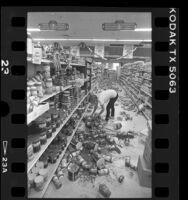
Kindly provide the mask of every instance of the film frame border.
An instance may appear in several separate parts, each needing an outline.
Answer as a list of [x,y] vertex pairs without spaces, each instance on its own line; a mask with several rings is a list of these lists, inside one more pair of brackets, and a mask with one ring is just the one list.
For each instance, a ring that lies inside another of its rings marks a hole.
[[[171,50],[169,44],[169,30],[170,8],[164,8],[92,8],[88,7],[80,8],[62,7],[64,8],[50,7],[43,7],[42,11],[87,11],[132,12],[151,12],[152,16],[152,199],[178,199],[178,180],[179,170],[178,166],[179,160],[178,155],[179,139],[178,135],[179,131],[179,123],[178,114],[179,102],[178,98],[179,94],[178,84],[179,64],[179,41],[178,34],[179,26],[178,22],[180,10],[176,9],[177,25],[176,34],[177,43],[176,47],[177,51],[176,74],[177,91],[176,94],[169,94],[169,51]],[[1,83],[6,83],[6,87],[1,87],[1,96],[2,104],[7,112],[3,112],[1,122],[6,128],[2,126],[1,132],[1,141],[8,141],[7,152],[2,157],[2,169],[8,170],[1,178],[3,189],[1,195],[2,199],[20,198],[27,198],[27,170],[27,155],[26,144],[27,140],[26,112],[26,100],[25,95],[27,74],[26,76],[27,59],[26,47],[27,35],[26,29],[27,27],[27,12],[41,11],[40,7],[4,7],[1,11],[1,27],[7,31],[1,31],[1,59],[10,61],[6,69],[10,72],[6,75],[1,73]],[[16,168],[20,168],[20,171],[15,171]],[[18,182],[22,179],[22,183]]]

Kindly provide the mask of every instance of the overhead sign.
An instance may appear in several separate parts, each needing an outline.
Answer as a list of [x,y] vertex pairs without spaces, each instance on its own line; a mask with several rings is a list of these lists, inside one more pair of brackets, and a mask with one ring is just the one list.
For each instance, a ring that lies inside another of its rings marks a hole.
[[96,47],[95,45],[95,49],[94,53],[95,53],[94,57],[102,57],[103,59],[104,55],[104,46],[102,45],[97,45]]
[[132,59],[133,57],[133,45],[124,45],[123,48],[123,57],[126,58]]
[[42,48],[40,47],[33,47],[33,56],[32,60],[33,64],[41,64],[42,58]]
[[79,57],[80,55],[80,50],[79,46],[73,46],[70,48],[70,52],[72,56]]

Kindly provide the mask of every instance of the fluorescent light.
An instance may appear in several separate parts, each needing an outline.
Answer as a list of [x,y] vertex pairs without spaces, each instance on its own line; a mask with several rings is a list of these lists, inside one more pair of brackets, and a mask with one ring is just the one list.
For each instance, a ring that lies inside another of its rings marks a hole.
[[[139,32],[151,32],[152,30],[152,28],[136,28],[134,31]],[[32,32],[37,32],[42,31],[38,28],[28,28],[27,31]],[[120,30],[123,31],[132,31],[134,30]],[[48,30],[43,30],[46,31],[50,31]]]
[[41,30],[38,28],[27,28],[27,31],[32,32],[39,32]]
[[151,32],[152,30],[152,28],[137,28],[133,31],[144,32]]
[[149,42],[153,41],[151,39],[143,40],[133,39],[128,40],[124,39],[126,40],[122,39],[81,39],[65,38],[45,38],[47,39],[43,38],[33,38],[34,41],[89,41],[93,42],[91,41],[96,42]]
[[34,32],[47,31],[56,31],[54,30],[41,30],[38,28],[28,28],[27,31],[30,32]]

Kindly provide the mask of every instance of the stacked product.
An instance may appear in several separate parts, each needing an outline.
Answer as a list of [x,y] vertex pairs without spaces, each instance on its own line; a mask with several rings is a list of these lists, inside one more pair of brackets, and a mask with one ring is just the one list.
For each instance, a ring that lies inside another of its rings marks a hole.
[[[86,130],[78,129],[75,134],[68,149],[69,156],[63,158],[56,172],[57,179],[61,181],[61,179],[65,173],[65,169],[68,165],[68,177],[70,181],[74,181],[78,179],[80,173],[84,172],[84,171],[92,175],[97,175],[101,176],[109,174],[109,170],[107,167],[107,163],[112,163],[112,156],[110,151],[116,151],[117,153],[121,153],[120,149],[117,146],[115,141],[113,137],[106,133],[105,129],[104,131],[99,117],[84,117],[84,121],[87,128]],[[84,104],[79,107],[78,113],[80,116],[80,112],[84,113]],[[108,150],[108,153],[105,153],[101,150],[105,148]],[[121,137],[124,138],[120,133],[117,137]],[[63,132],[65,135],[65,128]],[[68,163],[72,163],[69,166]],[[67,129],[66,132],[67,135]]]
[[85,90],[81,90],[80,100],[81,99],[87,94],[85,94]]
[[36,191],[40,191],[43,190],[46,180],[47,182],[49,171],[49,163],[54,164],[52,163],[56,163],[57,160],[61,154],[67,144],[67,141],[66,136],[60,134],[54,139],[52,143],[44,153],[34,167],[33,167],[28,175],[28,189],[34,188]]
[[67,84],[66,78],[67,79],[66,75],[66,71],[67,70],[63,69],[61,71],[60,77],[61,85],[65,87]]
[[27,113],[32,112],[35,106],[38,106],[40,99],[41,98],[45,95],[43,94],[52,94],[55,88],[56,91],[56,89],[53,85],[51,76],[50,71],[50,67],[51,66],[47,65],[43,67],[42,71],[38,71],[36,75],[29,79],[27,83]]
[[144,152],[142,156],[141,154],[139,157],[138,164],[138,175],[140,182],[141,185],[145,187],[151,187],[151,176],[152,172],[151,169],[152,165],[151,167],[152,160],[151,162],[152,157],[151,140],[151,130],[149,130],[148,133],[148,135],[146,139]]
[[27,113],[29,113],[33,111],[34,107],[38,106],[40,98],[39,98],[37,90],[37,87],[36,87],[34,82],[29,81],[27,84]]
[[69,91],[70,96],[70,100],[71,108],[72,110],[75,106],[74,102],[73,89],[73,88],[71,88],[66,91]]
[[64,91],[62,95],[62,101],[61,99],[63,107],[64,108],[68,110],[69,110],[71,104],[70,97],[70,91],[66,90],[68,91]]
[[146,109],[142,112],[147,119],[151,119],[151,106],[152,108],[151,101],[152,96],[151,91],[151,63],[145,63],[142,61],[137,61],[139,62],[129,63],[124,65],[121,69],[120,83],[125,87],[129,94],[131,98],[137,107],[139,107],[139,104],[144,103]]
[[48,172],[49,174],[47,167],[42,161],[38,161],[34,167],[33,167],[31,171],[28,175],[28,191],[30,191],[32,187],[33,188],[37,191],[41,191],[44,187],[44,184],[45,182],[48,178]]

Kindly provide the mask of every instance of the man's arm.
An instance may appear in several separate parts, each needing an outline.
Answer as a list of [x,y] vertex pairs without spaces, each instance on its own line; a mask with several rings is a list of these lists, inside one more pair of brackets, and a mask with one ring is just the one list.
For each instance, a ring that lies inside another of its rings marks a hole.
[[100,115],[104,112],[105,108],[104,110],[104,105],[101,105],[101,112],[100,110],[99,115]]
[[98,107],[98,100],[96,100],[94,105],[94,109],[91,115],[93,115],[96,111]]

